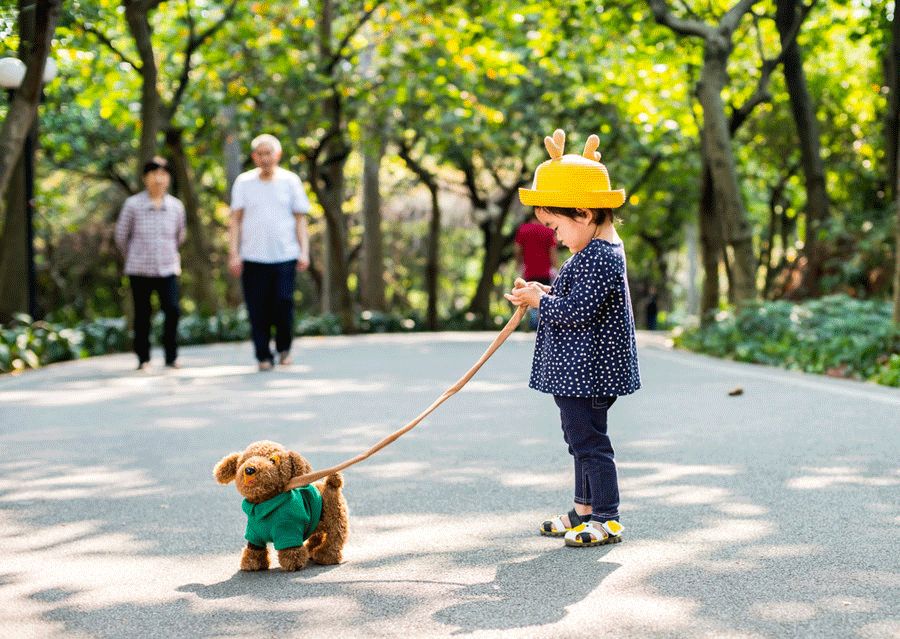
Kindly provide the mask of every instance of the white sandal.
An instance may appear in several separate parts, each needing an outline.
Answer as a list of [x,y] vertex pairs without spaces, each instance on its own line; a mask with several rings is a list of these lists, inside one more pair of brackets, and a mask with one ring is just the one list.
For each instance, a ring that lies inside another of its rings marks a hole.
[[565,545],[573,547],[586,547],[618,543],[622,541],[622,533],[624,528],[618,521],[610,520],[601,523],[591,520],[564,533]]
[[563,515],[558,515],[552,519],[546,520],[540,526],[539,531],[541,535],[555,537],[561,537],[580,525],[591,516],[586,514],[583,518],[572,508],[567,515],[569,521],[572,526],[566,527],[562,520]]

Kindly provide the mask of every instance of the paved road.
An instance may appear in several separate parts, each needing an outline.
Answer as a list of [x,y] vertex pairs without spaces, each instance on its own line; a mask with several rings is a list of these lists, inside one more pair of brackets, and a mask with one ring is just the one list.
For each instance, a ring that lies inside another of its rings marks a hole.
[[[258,438],[272,438],[300,451],[321,468],[361,451],[417,414],[479,357],[492,334],[302,339],[296,351],[298,365],[266,374],[254,372],[248,343],[183,349],[184,369],[147,375],[131,372],[132,357],[120,355],[64,364],[0,381],[0,636],[5,637],[526,637],[895,638],[900,636],[900,490],[900,391],[728,362],[667,350],[655,339],[641,335],[642,391],[617,403],[610,415],[619,464],[626,542],[609,548],[573,549],[534,533],[541,518],[567,508],[571,472],[552,399],[525,388],[532,346],[530,335],[516,334],[465,389],[416,429],[378,455],[346,472],[346,495],[351,508],[351,535],[344,564],[290,573],[243,574],[237,570],[244,520],[237,491],[214,483],[210,471],[220,457]],[[740,384],[745,394],[729,398],[728,391]]]

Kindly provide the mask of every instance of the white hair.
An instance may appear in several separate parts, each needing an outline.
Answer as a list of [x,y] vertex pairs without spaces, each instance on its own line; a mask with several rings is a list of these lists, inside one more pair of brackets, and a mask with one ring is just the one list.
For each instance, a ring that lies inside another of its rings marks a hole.
[[250,146],[253,153],[258,149],[258,147],[264,144],[269,145],[275,153],[280,153],[282,149],[279,140],[271,134],[262,134],[253,139]]

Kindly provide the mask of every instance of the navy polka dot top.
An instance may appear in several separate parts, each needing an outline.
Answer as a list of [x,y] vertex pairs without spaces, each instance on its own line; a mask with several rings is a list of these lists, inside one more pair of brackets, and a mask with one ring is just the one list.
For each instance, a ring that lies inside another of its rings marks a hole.
[[621,243],[614,244],[595,237],[588,245],[565,262],[552,286],[550,293],[542,296],[539,307],[540,317],[529,386],[542,392],[570,397],[620,396],[634,393],[640,386],[633,313],[626,273],[625,253]]

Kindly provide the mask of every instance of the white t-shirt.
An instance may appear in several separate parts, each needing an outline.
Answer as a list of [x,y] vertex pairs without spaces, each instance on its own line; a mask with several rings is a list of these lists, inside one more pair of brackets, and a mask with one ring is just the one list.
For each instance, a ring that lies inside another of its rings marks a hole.
[[266,263],[278,263],[300,258],[300,248],[297,238],[295,215],[309,213],[310,203],[300,179],[297,175],[277,166],[271,180],[260,180],[260,170],[256,169],[243,173],[235,180],[232,190],[231,206],[233,210],[243,209],[240,239],[240,255],[243,260]]

